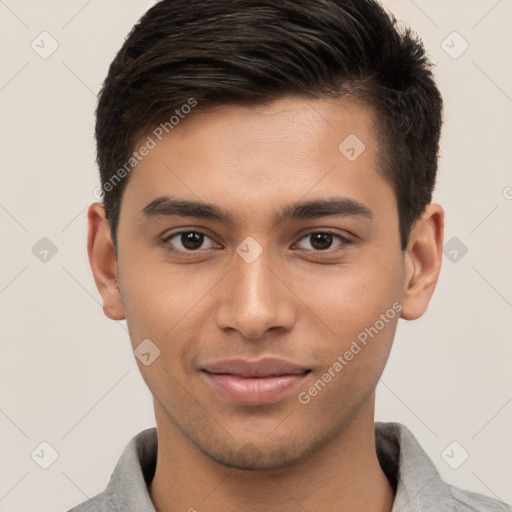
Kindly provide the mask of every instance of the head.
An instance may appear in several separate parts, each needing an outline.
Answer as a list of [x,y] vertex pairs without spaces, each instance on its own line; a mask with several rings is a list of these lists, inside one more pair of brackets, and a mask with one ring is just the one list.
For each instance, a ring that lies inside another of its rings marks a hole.
[[[150,9],[133,28],[111,66],[98,101],[96,132],[103,201],[90,207],[89,256],[107,316],[116,319],[126,318],[134,350],[146,339],[161,352],[150,365],[139,365],[161,415],[203,453],[228,465],[240,467],[279,467],[303,458],[338,435],[370,400],[391,348],[398,318],[415,319],[425,312],[437,281],[443,232],[442,209],[431,202],[436,173],[441,121],[442,101],[420,40],[373,1],[366,0],[234,1],[164,0]],[[260,405],[235,402],[218,393],[203,370],[234,357],[253,360],[269,357],[284,359],[306,370],[298,387],[284,398]]]

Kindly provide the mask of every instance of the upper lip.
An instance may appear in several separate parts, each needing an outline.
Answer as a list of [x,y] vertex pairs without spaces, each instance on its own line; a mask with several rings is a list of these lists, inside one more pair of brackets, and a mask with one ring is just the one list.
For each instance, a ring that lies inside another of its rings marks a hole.
[[263,377],[287,375],[298,375],[311,371],[307,367],[281,359],[273,358],[264,358],[259,360],[253,361],[242,359],[231,359],[207,364],[202,367],[203,370],[214,374],[230,374],[245,377]]

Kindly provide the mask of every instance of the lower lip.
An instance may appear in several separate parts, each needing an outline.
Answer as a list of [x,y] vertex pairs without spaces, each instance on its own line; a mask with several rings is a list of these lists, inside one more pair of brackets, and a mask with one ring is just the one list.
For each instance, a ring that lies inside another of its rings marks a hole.
[[266,377],[242,377],[229,374],[217,374],[209,373],[203,372],[211,383],[227,398],[240,404],[251,405],[258,405],[272,403],[277,401],[289,393],[301,383],[307,375],[306,373]]

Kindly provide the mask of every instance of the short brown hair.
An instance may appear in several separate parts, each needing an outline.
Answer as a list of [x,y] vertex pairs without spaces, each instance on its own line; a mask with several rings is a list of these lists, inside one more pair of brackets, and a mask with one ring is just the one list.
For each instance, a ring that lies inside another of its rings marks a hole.
[[99,96],[96,118],[97,159],[104,196],[103,200],[117,254],[117,230],[122,194],[129,176],[110,187],[104,187],[130,159],[138,135],[169,118],[192,98],[202,107],[223,104],[266,104],[285,95],[299,95],[305,98],[351,97],[371,105],[376,111],[381,174],[392,184],[397,199],[401,248],[405,250],[412,225],[431,201],[436,177],[439,143],[442,121],[442,102],[422,43],[410,28],[400,28],[394,16],[386,13],[375,0],[162,0],[150,9],[133,28],[111,65]]

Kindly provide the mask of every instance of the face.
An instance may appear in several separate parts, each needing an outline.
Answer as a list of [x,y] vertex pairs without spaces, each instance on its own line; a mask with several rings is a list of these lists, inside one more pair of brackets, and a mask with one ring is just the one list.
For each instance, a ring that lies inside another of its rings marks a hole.
[[117,268],[122,314],[126,317],[133,349],[149,338],[152,361],[156,346],[161,353],[149,365],[139,364],[143,377],[154,396],[157,413],[212,459],[234,467],[275,468],[294,463],[335,439],[370,400],[390,350],[403,299],[406,264],[400,247],[397,203],[391,185],[379,175],[373,112],[360,104],[337,101],[285,98],[264,107],[223,106],[189,115],[142,159],[131,174],[123,195],[119,220]]

